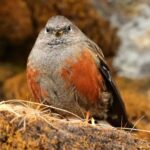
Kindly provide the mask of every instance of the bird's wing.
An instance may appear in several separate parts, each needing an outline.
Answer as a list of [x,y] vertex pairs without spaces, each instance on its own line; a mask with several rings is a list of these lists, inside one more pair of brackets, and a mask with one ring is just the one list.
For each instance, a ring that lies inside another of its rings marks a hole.
[[105,80],[106,85],[108,90],[109,91],[111,92],[113,97],[113,101],[109,109],[108,114],[108,122],[114,126],[119,127],[124,127],[131,128],[133,127],[132,123],[129,122],[126,111],[124,103],[120,94],[110,74],[110,72],[105,60],[104,56],[101,50],[95,43],[90,40],[86,41],[87,44],[88,42],[89,49],[93,52],[95,53],[98,58],[100,63],[99,62],[98,68],[99,66],[99,71],[100,71],[102,75]]

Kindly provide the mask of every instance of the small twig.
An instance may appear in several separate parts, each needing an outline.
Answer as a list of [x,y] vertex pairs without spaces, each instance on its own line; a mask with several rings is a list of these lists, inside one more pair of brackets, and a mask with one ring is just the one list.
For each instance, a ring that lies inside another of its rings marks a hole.
[[130,132],[132,132],[135,127],[144,117],[144,115],[142,116],[137,120],[133,126],[133,127]]

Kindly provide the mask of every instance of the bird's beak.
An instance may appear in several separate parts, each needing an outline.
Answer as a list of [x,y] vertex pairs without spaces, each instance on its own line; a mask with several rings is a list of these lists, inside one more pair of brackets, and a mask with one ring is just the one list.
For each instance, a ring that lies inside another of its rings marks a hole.
[[63,33],[63,30],[58,30],[60,31],[56,31],[55,34],[56,37],[60,37]]

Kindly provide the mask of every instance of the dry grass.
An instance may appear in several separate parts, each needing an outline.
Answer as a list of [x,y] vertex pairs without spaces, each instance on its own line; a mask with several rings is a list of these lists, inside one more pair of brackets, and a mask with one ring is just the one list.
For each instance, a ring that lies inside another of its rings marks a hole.
[[[150,80],[147,79],[143,80],[131,80],[119,77],[117,77],[116,80],[124,100],[126,105],[127,111],[129,118],[135,125],[136,122],[136,127],[142,131],[150,131],[150,103],[148,97],[148,92],[150,88]],[[5,82],[3,89],[5,93],[6,98],[9,99],[13,98],[22,99],[30,99],[31,96],[30,96],[26,82],[26,78],[25,73],[22,73],[18,75],[12,78],[11,78]],[[150,134],[145,132],[140,132],[139,136],[150,141]],[[142,120],[141,118],[142,116]]]
[[[135,149],[150,148],[150,143],[140,140],[134,137],[131,133],[127,133],[123,131],[113,128],[105,123],[101,123],[97,125],[90,125],[85,124],[83,120],[77,116],[73,115],[77,119],[66,120],[68,119],[60,119],[57,115],[50,112],[48,109],[52,107],[40,104],[33,102],[18,100],[12,100],[8,101],[4,101],[0,103],[0,146],[4,149],[59,149],[76,149],[105,149],[107,150],[112,149],[120,150],[120,148],[125,149]],[[64,109],[60,111],[65,111]]]

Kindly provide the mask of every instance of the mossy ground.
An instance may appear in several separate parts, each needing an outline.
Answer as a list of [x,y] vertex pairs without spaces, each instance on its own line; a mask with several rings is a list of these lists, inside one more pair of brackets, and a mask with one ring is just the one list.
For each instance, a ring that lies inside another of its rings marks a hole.
[[38,109],[33,108],[32,106],[25,103],[20,104],[20,102],[16,102],[15,105],[11,102],[1,103],[0,106],[0,147],[3,149],[18,149],[16,150],[25,149],[48,149],[53,150],[57,149],[61,150],[66,150],[70,149],[79,150],[89,149],[92,150],[96,149],[100,150],[103,149],[108,150],[113,149],[118,150],[122,149],[126,150],[133,149],[131,150],[150,149],[150,143],[139,139],[133,135],[122,130],[118,130],[108,126],[107,127],[96,125],[88,125],[83,122],[79,120],[73,121],[63,120],[53,116],[45,113]]

